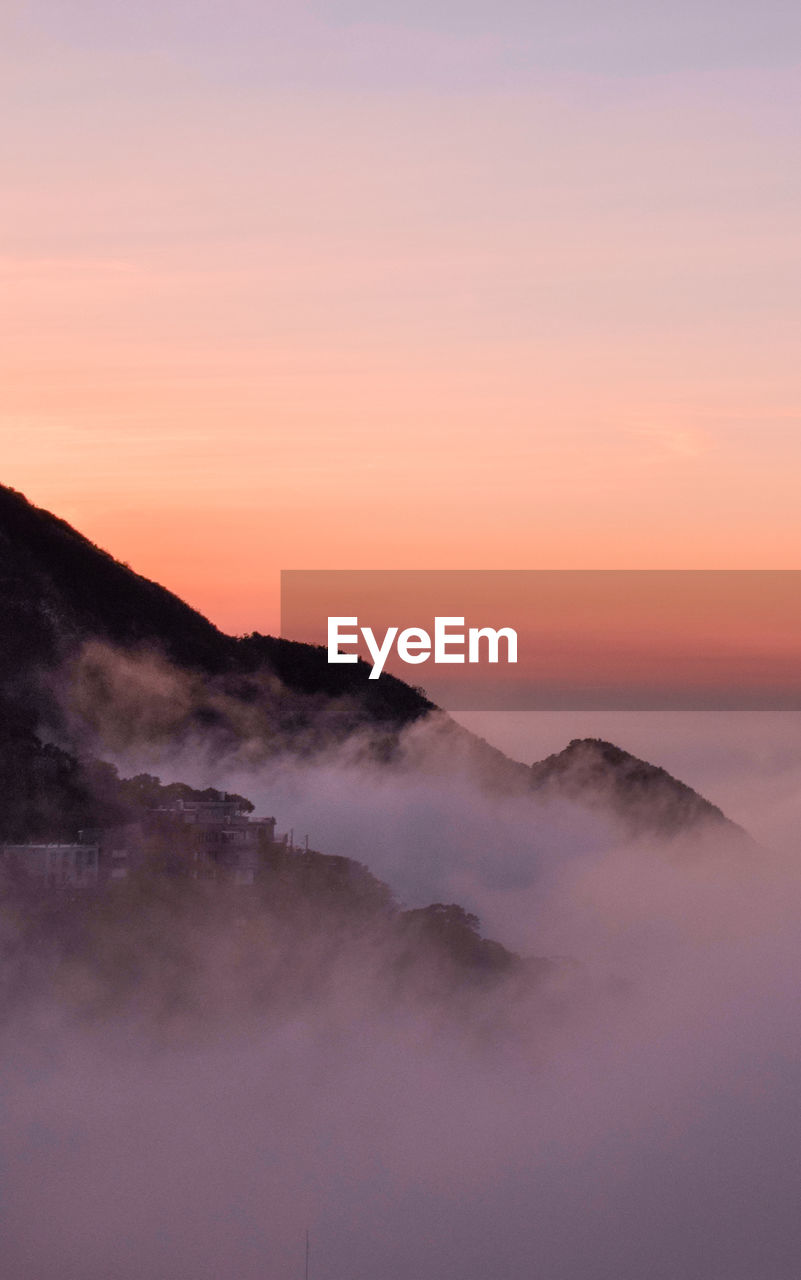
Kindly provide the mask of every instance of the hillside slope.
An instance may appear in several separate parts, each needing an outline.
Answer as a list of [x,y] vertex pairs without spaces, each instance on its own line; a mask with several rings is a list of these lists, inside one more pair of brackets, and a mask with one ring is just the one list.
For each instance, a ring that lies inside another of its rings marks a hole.
[[150,651],[180,670],[218,680],[218,691],[247,698],[249,676],[271,677],[274,696],[280,684],[283,724],[307,725],[316,700],[348,699],[351,720],[399,727],[430,711],[433,705],[408,685],[387,675],[379,682],[368,681],[368,664],[328,665],[325,649],[255,633],[246,637],[230,637],[168,590],[141,576],[100,549],[64,521],[31,503],[15,490],[0,485],[0,693],[8,707],[50,717],[57,711],[41,673],[58,671],[77,658],[89,641],[134,652]]
[[[324,648],[260,635],[229,637],[172,593],[120,563],[59,518],[35,506],[17,491],[0,485],[0,748],[4,777],[18,777],[21,757],[36,762],[29,772],[37,778],[43,768],[32,734],[53,738],[70,752],[93,753],[203,742],[214,756],[234,753],[253,762],[281,751],[307,755],[356,742],[376,760],[396,760],[404,729],[426,721],[426,754],[414,767],[425,769],[446,762],[451,771],[467,770],[480,786],[545,796],[557,794],[591,808],[606,806],[631,831],[671,836],[697,826],[722,825],[737,830],[718,809],[664,771],[598,739],[576,740],[561,752],[527,768],[455,724],[417,690],[387,674],[370,682],[368,664],[329,665]],[[31,782],[32,805],[41,803]]]

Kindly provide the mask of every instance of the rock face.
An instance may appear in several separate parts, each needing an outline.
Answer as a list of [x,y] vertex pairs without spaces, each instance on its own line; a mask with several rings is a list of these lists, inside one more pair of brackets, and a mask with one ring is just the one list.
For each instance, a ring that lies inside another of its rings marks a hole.
[[560,795],[587,804],[610,809],[632,834],[651,834],[671,838],[701,828],[745,840],[745,832],[725,817],[721,810],[663,769],[642,760],[601,738],[573,739],[565,749],[531,766],[531,784],[535,791]]

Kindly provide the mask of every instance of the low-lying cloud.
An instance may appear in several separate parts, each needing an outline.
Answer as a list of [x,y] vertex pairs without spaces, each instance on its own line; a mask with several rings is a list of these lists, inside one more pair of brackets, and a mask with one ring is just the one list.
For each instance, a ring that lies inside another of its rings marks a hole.
[[[796,975],[801,955],[801,891],[793,793],[769,770],[747,795],[755,813],[763,813],[776,785],[786,792],[788,823],[775,822],[771,848],[733,848],[725,834],[680,843],[626,838],[618,820],[601,809],[554,799],[546,803],[472,765],[464,742],[435,724],[410,729],[393,769],[365,762],[365,752],[334,749],[304,764],[285,754],[257,761],[193,751],[120,751],[119,763],[242,793],[318,849],[361,859],[409,905],[453,900],[481,915],[485,933],[524,954],[562,957],[546,983],[512,980],[454,1001],[394,995],[382,976],[385,952],[371,936],[313,957],[313,934],[289,940],[251,923],[255,936],[233,944],[227,916],[194,916],[186,938],[175,935],[177,962],[192,969],[190,1010],[163,1001],[161,968],[144,966],[136,998],[86,1017],[85,971],[13,1012],[5,1029],[3,1271],[8,1280],[133,1280],[160,1275],[175,1280],[289,1280],[304,1274],[304,1232],[311,1231],[311,1280],[643,1280],[795,1280],[801,1260],[797,1191],[801,1122]],[[252,995],[270,964],[281,974],[306,957],[295,998],[261,1008]]]

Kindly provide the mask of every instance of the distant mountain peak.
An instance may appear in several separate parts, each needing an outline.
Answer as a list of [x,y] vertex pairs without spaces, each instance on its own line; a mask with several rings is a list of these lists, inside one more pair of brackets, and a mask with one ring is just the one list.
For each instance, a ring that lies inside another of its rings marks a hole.
[[670,837],[682,834],[702,826],[721,829],[744,838],[746,833],[727,819],[720,809],[662,768],[645,761],[610,742],[599,738],[572,739],[564,749],[530,766],[531,784],[535,790],[560,794],[569,798],[606,806],[635,834],[649,833]]

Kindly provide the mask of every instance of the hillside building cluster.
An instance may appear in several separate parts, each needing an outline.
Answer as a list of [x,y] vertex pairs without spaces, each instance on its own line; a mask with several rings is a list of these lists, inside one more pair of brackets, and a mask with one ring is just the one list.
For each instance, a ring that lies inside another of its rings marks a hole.
[[251,818],[240,800],[221,793],[219,799],[176,799],[157,808],[147,809],[138,822],[105,828],[89,828],[79,831],[77,840],[71,843],[49,842],[6,843],[0,849],[5,866],[21,872],[43,887],[77,889],[95,888],[128,879],[156,850],[175,851],[190,879],[247,885],[255,883],[262,860],[279,845],[287,852],[301,852],[294,846],[292,833],[277,835],[275,817]]

